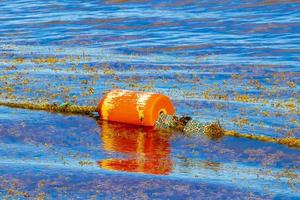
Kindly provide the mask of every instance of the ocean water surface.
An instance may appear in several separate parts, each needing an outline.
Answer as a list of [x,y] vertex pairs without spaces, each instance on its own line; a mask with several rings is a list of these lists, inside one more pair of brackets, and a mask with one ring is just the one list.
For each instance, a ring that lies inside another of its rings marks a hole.
[[[25,102],[23,101],[60,103],[68,101],[80,105],[95,105],[106,92],[114,88],[158,92],[170,96],[178,114],[187,115],[204,122],[219,120],[224,128],[245,133],[259,134],[274,137],[300,137],[300,0],[217,1],[195,0],[179,1],[133,0],[88,1],[72,0],[61,1],[1,0],[0,8],[0,101]],[[226,137],[214,141],[204,137],[189,137],[176,133],[159,132],[152,129],[96,120],[86,116],[70,115],[9,108],[2,106],[0,110],[0,197],[8,199],[215,199],[300,199],[300,150],[280,145],[245,139]]]

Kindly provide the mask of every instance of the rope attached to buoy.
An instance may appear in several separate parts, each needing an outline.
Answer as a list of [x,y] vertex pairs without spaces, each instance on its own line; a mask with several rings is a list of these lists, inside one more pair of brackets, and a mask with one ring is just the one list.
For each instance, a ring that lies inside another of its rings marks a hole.
[[[177,130],[182,132],[186,135],[192,136],[197,135],[204,135],[212,139],[217,139],[226,136],[251,139],[252,140],[256,140],[264,142],[275,143],[284,145],[300,149],[300,139],[296,138],[289,137],[285,138],[274,138],[262,135],[249,134],[226,130],[222,128],[219,122],[203,123],[193,120],[189,117],[184,116],[180,117],[173,115],[169,115],[161,113],[154,126],[158,129],[162,129]],[[21,102],[10,102],[0,101],[0,106],[5,106],[15,108],[27,109],[34,110],[41,110],[58,113],[73,114],[79,114],[92,116],[93,112],[98,112],[97,107],[95,106],[83,106],[75,105],[70,103],[58,104],[43,103]]]
[[97,112],[97,107],[95,106],[82,106],[76,105],[69,103],[58,104],[52,103],[54,104],[46,103],[41,103],[23,102],[0,102],[0,106],[5,106],[14,108],[18,108],[34,110],[42,110],[46,111],[59,113],[74,114],[78,114],[89,115],[93,112]]
[[224,135],[234,137],[245,138],[253,140],[258,140],[264,142],[275,143],[285,145],[290,147],[299,148],[300,148],[300,139],[292,137],[280,138],[274,138],[262,135],[258,135],[243,133],[241,133],[233,131],[226,130],[224,133]]

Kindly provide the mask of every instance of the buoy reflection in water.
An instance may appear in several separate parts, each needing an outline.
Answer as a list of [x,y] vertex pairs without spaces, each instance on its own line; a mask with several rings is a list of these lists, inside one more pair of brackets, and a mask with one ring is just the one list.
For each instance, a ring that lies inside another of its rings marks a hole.
[[170,142],[169,144],[170,134],[160,132],[148,127],[140,127],[116,123],[110,123],[103,121],[99,122],[101,129],[101,134],[100,136],[103,144],[102,148],[109,152],[115,152],[125,154],[126,158],[111,158],[98,161],[98,165],[103,169],[150,174],[163,175],[169,174],[172,170],[172,162],[170,156]]

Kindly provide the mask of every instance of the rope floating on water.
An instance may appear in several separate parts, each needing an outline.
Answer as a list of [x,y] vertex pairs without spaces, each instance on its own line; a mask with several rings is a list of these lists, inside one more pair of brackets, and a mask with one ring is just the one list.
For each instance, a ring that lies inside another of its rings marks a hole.
[[[161,114],[156,123],[156,128],[161,129],[174,129],[179,130],[183,132],[188,135],[205,135],[213,139],[222,138],[220,137],[227,136],[250,139],[252,140],[256,140],[264,142],[275,143],[284,145],[300,149],[300,139],[296,138],[286,137],[288,138],[274,138],[262,135],[249,134],[226,130],[222,129],[219,122],[205,123],[201,123],[191,119],[190,117],[178,117],[173,115],[169,115]],[[61,105],[46,103],[17,102],[0,102],[0,106],[5,106],[15,108],[27,109],[34,110],[41,110],[58,113],[60,113],[90,115],[94,112],[97,112],[97,106],[84,106],[74,105],[69,103],[59,104]]]
[[84,106],[74,105],[69,103],[59,104],[61,105],[55,104],[45,103],[41,103],[21,102],[0,102],[0,106],[5,106],[14,108],[18,108],[34,110],[42,110],[52,112],[60,113],[77,114],[89,115],[93,112],[97,112],[97,107],[95,106]]
[[245,138],[253,140],[258,140],[264,142],[275,143],[285,145],[290,147],[299,148],[300,150],[300,139],[292,137],[282,138],[274,138],[262,135],[258,135],[243,133],[241,133],[233,131],[226,130],[225,132],[224,130],[224,135],[234,137]]

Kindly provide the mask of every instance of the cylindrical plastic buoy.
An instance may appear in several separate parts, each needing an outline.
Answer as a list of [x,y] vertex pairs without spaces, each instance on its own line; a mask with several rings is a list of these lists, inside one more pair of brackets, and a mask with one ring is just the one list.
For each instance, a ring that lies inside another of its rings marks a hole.
[[160,113],[168,114],[171,115],[175,113],[174,107],[169,97],[164,95],[155,93],[147,92],[140,92],[124,90],[119,89],[115,89],[107,93],[100,101],[98,105],[98,112],[102,119],[110,121],[120,122],[125,123],[146,126],[154,126],[157,119]]

